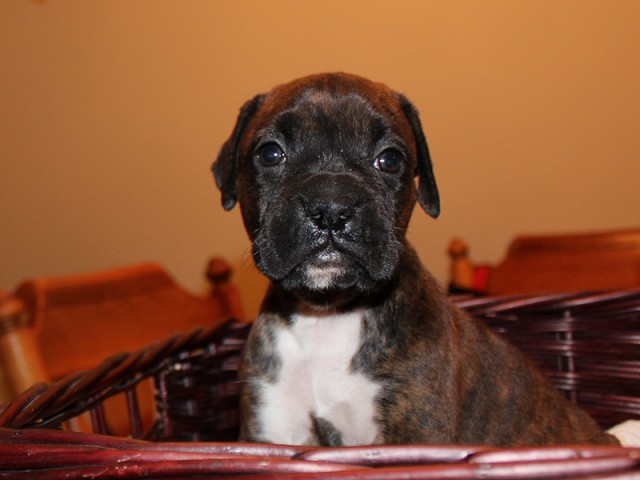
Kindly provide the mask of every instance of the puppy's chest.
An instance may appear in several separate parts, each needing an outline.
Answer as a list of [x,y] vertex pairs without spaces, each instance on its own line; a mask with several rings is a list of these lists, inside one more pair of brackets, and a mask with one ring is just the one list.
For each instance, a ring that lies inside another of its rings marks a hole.
[[324,317],[294,316],[290,326],[277,331],[275,348],[282,363],[276,382],[263,385],[263,410],[260,415],[265,438],[270,441],[298,444],[340,444],[349,445],[374,443],[379,435],[375,420],[376,412],[375,399],[380,387],[361,373],[353,370],[352,361],[361,344],[362,310],[350,313]]

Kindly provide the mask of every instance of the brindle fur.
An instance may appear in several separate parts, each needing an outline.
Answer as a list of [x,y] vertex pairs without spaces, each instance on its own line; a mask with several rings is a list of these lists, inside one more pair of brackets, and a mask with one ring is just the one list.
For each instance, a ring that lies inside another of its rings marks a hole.
[[[504,446],[568,443],[618,443],[588,416],[558,393],[528,358],[482,323],[449,304],[446,294],[424,268],[404,235],[416,200],[433,218],[439,214],[440,204],[428,150],[416,110],[405,97],[359,77],[342,74],[328,74],[303,78],[256,97],[244,105],[231,138],[225,143],[213,168],[226,210],[239,201],[245,225],[252,240],[255,263],[273,283],[250,335],[241,372],[243,385],[241,438],[248,441],[265,441],[255,417],[262,400],[259,382],[277,383],[282,362],[275,349],[277,329],[286,328],[293,314],[307,308],[339,312],[361,307],[365,310],[359,348],[352,360],[351,371],[361,373],[381,386],[376,402],[379,443],[459,443]],[[351,230],[331,239],[349,252],[348,273],[338,277],[331,288],[317,292],[307,288],[301,264],[314,256],[310,243],[323,239],[298,204],[308,196],[343,198],[346,189],[358,200],[350,206],[358,213]],[[375,176],[367,171],[374,148],[385,135],[404,144],[407,165],[395,176]],[[256,147],[266,138],[278,138],[288,146],[292,162],[281,170],[260,169],[255,160]],[[310,413],[313,425],[308,444],[341,445],[341,434],[329,422]],[[413,175],[421,182],[416,190]]]

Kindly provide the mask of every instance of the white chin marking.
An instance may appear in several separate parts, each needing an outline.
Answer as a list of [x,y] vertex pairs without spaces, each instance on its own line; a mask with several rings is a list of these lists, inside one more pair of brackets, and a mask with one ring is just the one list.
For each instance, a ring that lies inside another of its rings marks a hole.
[[320,290],[329,288],[333,283],[336,278],[344,273],[344,269],[337,267],[326,267],[322,268],[318,267],[308,267],[306,271],[306,283],[309,288]]

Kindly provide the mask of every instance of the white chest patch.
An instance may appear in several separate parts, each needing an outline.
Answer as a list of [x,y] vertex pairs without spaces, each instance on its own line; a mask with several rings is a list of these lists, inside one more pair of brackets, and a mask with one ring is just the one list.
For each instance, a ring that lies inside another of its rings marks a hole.
[[339,432],[343,445],[361,445],[375,443],[379,433],[375,421],[375,399],[380,387],[360,373],[354,373],[351,368],[351,362],[360,345],[360,333],[362,326],[362,310],[344,314],[321,316],[295,316],[291,325],[277,332],[276,346],[282,365],[277,382],[263,384],[261,389],[263,402],[258,416],[264,439],[269,442],[291,444],[307,444],[314,439],[312,416],[329,422]]

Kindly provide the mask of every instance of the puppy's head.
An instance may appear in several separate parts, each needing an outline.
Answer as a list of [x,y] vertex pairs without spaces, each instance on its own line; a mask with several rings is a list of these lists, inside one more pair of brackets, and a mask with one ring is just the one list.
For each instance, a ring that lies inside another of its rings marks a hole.
[[[228,210],[239,202],[246,228],[253,244],[253,256],[258,268],[274,282],[291,291],[337,293],[347,290],[367,292],[393,278],[404,247],[405,233],[416,198],[429,215],[436,217],[440,210],[438,193],[426,142],[416,110],[405,97],[380,84],[348,74],[322,74],[303,78],[277,87],[267,94],[258,95],[243,106],[231,136],[224,144],[213,167],[217,184],[221,191],[223,207]],[[416,190],[414,176],[420,177]]]

